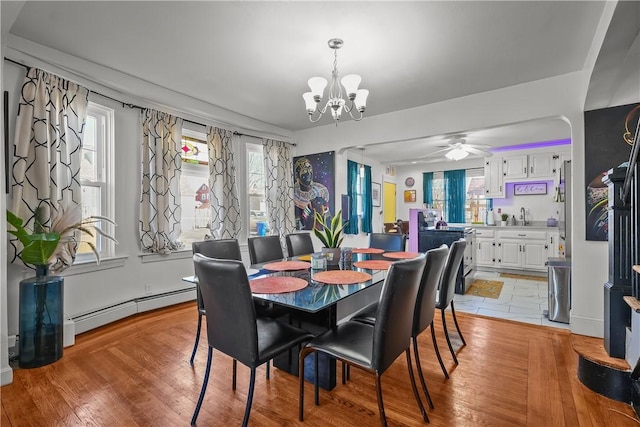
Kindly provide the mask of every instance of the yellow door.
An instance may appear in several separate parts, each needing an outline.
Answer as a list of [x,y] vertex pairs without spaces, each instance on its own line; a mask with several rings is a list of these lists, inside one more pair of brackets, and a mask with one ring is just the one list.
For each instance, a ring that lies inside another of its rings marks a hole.
[[383,223],[394,223],[396,220],[396,184],[388,182],[383,182]]

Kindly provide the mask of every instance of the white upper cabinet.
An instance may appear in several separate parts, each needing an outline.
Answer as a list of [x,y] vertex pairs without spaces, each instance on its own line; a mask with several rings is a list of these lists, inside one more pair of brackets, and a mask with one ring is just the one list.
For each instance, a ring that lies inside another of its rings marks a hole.
[[539,153],[537,154],[530,154],[528,160],[529,162],[528,177],[533,178],[550,178],[554,176],[555,163],[554,154],[552,153]]
[[517,156],[507,157],[503,158],[503,175],[505,180],[521,178],[527,178],[528,160],[528,155],[519,155]]
[[484,173],[486,198],[504,198],[505,194],[503,182],[503,160],[500,158],[491,158],[485,160]]

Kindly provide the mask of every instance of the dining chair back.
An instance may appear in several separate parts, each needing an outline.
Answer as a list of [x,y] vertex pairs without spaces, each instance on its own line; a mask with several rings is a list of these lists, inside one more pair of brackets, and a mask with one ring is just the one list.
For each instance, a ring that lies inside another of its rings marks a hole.
[[289,257],[297,256],[301,255],[310,254],[314,252],[314,248],[310,233],[306,232],[304,233],[294,233],[286,235],[286,243]]
[[283,252],[279,236],[261,236],[257,237],[252,237],[248,239],[248,246],[251,265],[255,264],[264,263],[270,261],[279,260],[283,258]]
[[465,239],[459,239],[453,243],[450,249],[440,282],[438,292],[438,298],[435,304],[435,309],[440,309],[443,325],[446,340],[456,366],[458,362],[455,352],[451,343],[446,323],[446,318],[445,311],[447,307],[451,307],[452,316],[458,333],[464,347],[466,344],[458,323],[455,311],[453,299],[458,272],[463,259],[465,248],[467,243]]
[[[210,258],[226,259],[241,260],[241,253],[239,244],[237,239],[223,239],[215,240],[211,239],[192,243],[192,254],[199,253]],[[196,282],[196,298],[198,313],[198,321],[195,341],[190,360],[190,364],[193,365],[199,342],[202,322],[202,316],[206,314],[199,285]]]
[[192,426],[196,422],[205,394],[211,367],[213,348],[248,366],[251,370],[249,388],[243,423],[243,427],[248,424],[255,383],[256,368],[278,355],[286,352],[299,344],[312,338],[311,334],[287,324],[281,323],[273,319],[259,318],[257,319],[246,269],[241,261],[208,258],[196,253],[193,258],[207,316],[208,357],[204,380],[199,398],[191,422]]
[[[416,300],[426,259],[423,254],[416,258],[393,263],[389,269],[382,288],[374,325],[351,320],[345,322],[317,337],[310,342],[301,350],[299,359],[299,419],[303,421],[304,403],[304,358],[314,352],[322,352],[345,363],[359,367],[375,376],[379,411],[382,425],[386,427],[386,419],[382,397],[380,376],[389,368],[399,355],[405,352],[413,391],[424,420],[428,422],[428,417],[418,395],[409,353]],[[316,375],[315,392],[316,404],[319,404],[319,389]]]
[[404,234],[392,233],[370,233],[369,247],[372,248],[382,249],[389,252],[395,251],[396,252],[405,251],[406,243],[406,237]]

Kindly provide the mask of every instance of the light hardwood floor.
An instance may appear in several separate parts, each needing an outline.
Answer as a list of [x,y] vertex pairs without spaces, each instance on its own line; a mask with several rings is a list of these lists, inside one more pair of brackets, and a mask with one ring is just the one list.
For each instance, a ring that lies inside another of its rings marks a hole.
[[[206,334],[204,330],[194,369],[188,363],[193,341],[197,315],[194,303],[187,303],[133,317],[76,337],[76,345],[66,349],[60,361],[42,368],[14,371],[14,383],[0,388],[2,407],[1,426],[171,426],[188,425],[200,390],[206,359]],[[458,351],[460,365],[451,371],[451,379],[445,380],[435,358],[428,331],[419,338],[424,371],[436,407],[428,412],[433,426],[637,426],[631,407],[596,394],[581,384],[576,375],[577,356],[571,347],[572,335],[566,330],[530,325],[460,313],[458,319],[468,345]],[[258,372],[253,407],[249,424],[253,426],[377,426],[379,422],[373,377],[354,368],[347,386],[340,384],[331,392],[321,391],[320,407],[313,406],[313,386],[307,383],[304,423],[297,419],[298,399],[297,378],[273,368],[271,379],[266,380],[262,366]],[[237,392],[231,390],[231,359],[214,351],[213,367],[208,390],[199,419],[199,426],[239,425],[243,417],[249,370],[239,364]],[[400,357],[382,378],[383,392],[389,425],[423,426],[408,380],[405,357]],[[436,321],[441,354],[450,368],[454,368],[442,334],[440,317]]]

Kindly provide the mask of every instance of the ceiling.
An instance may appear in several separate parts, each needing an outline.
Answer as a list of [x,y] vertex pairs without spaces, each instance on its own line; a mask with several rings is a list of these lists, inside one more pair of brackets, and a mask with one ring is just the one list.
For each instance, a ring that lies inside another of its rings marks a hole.
[[[366,116],[377,115],[582,70],[602,14],[604,1],[553,1],[295,2],[231,2],[211,1],[189,2],[148,1],[108,2],[83,2],[27,1],[8,30],[11,34],[232,111],[293,132],[331,123],[326,116],[316,124],[309,123],[301,94],[308,90],[306,79],[318,75],[330,78],[334,52],[326,44],[331,37],[344,39],[344,47],[338,51],[338,68],[341,74],[357,73],[363,77],[361,87],[370,90]],[[519,140],[525,142],[565,138],[570,135],[568,125],[558,119],[535,124],[464,132],[470,142],[498,145]],[[390,145],[367,148],[367,156],[389,160]],[[442,135],[425,140],[434,146],[441,145]]]

